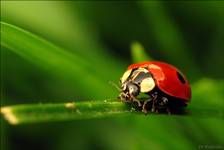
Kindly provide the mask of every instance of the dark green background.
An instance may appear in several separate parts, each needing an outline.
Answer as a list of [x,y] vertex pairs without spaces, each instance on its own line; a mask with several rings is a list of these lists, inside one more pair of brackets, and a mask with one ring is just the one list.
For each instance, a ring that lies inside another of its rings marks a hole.
[[[47,70],[42,63],[38,65],[25,58],[21,57],[5,47],[1,47],[1,87],[1,102],[3,106],[8,105],[24,103],[66,102],[74,100],[84,100],[116,98],[119,92],[107,82],[112,81],[117,82],[128,65],[132,62],[130,52],[130,44],[134,41],[139,41],[145,48],[149,56],[157,60],[165,61],[174,65],[184,72],[194,87],[192,105],[202,107],[206,104],[206,108],[219,106],[223,108],[224,94],[224,63],[223,59],[224,53],[224,2],[153,2],[76,2],[50,1],[46,2],[30,1],[1,1],[1,21],[13,24],[41,37],[88,62],[93,66],[88,70],[88,74],[95,74],[102,84],[96,85],[94,89],[89,88],[88,84],[75,85],[85,77],[81,76],[71,79],[61,72],[57,72],[57,67]],[[1,125],[1,146],[3,150],[20,149],[52,149],[56,150],[75,149],[109,149],[113,150],[126,149],[197,149],[204,146],[223,146],[224,137],[223,130],[223,114],[217,117],[208,111],[209,117],[191,116],[154,116],[134,115],[100,119],[74,121],[55,123],[48,123],[11,126],[2,120]],[[64,75],[62,79],[57,74]],[[104,88],[105,91],[98,90]]]

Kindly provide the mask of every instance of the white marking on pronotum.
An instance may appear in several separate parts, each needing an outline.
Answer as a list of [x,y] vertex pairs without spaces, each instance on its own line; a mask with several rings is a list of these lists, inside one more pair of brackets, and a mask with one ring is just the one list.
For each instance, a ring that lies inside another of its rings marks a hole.
[[18,124],[18,120],[15,115],[14,113],[13,115],[12,109],[8,107],[3,107],[2,109],[1,107],[1,112],[4,116],[6,120],[8,120],[10,124],[15,124],[13,125]]
[[132,71],[131,69],[129,70],[127,70],[123,75],[121,79],[121,83],[124,83],[130,75]]
[[69,102],[71,103],[66,103],[65,106],[66,108],[73,109],[76,107],[74,102]]
[[140,91],[143,92],[148,92],[152,90],[155,86],[155,82],[152,77],[149,77],[143,80],[142,81],[140,85],[140,89],[141,87]]

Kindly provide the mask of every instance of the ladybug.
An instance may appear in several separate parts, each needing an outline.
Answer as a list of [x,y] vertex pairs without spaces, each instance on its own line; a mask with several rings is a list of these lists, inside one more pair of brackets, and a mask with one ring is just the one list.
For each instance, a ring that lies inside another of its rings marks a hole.
[[143,62],[135,64],[130,65],[127,70],[123,75],[120,80],[120,84],[121,84],[119,97],[122,101],[126,102],[137,103],[139,108],[145,113],[149,111],[158,113],[161,112],[166,112],[170,114],[172,109],[186,107],[190,101],[191,97],[191,89],[189,83],[184,75],[175,67],[169,64],[164,62],[154,61],[146,61],[148,62]]

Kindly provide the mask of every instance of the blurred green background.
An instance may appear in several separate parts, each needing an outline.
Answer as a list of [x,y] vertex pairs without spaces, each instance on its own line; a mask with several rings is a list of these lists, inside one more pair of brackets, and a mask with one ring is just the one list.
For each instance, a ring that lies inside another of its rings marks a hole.
[[[224,53],[224,2],[150,2],[104,2],[36,1],[1,1],[1,21],[15,25],[34,34],[63,49],[74,65],[66,66],[67,57],[47,58],[41,53],[32,53],[44,59],[55,61],[56,66],[48,66],[42,62],[24,57],[1,45],[1,106],[26,103],[67,102],[78,100],[101,100],[117,97],[118,91],[107,82],[112,81],[117,82],[128,65],[132,63],[130,45],[134,41],[139,41],[145,48],[150,57],[170,63],[176,66],[185,73],[192,84],[193,92],[193,99],[189,107],[224,108],[224,63],[223,59]],[[1,120],[1,146],[2,150],[24,149],[43,150],[101,149],[117,150],[128,149],[197,149],[204,146],[220,146],[224,149],[223,116],[223,111],[218,116],[208,110],[204,110],[209,117],[203,117],[196,114],[189,117],[184,116],[148,115],[133,115],[87,120],[72,121],[56,123],[43,123],[12,126]],[[79,66],[86,66],[79,72]],[[70,71],[63,71],[59,68],[63,68]]]

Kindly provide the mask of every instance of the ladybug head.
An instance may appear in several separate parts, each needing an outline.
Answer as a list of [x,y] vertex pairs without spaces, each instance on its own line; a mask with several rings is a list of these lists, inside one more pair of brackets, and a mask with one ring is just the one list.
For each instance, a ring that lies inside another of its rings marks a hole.
[[136,97],[141,93],[147,93],[151,91],[155,86],[155,82],[148,70],[144,68],[135,68],[137,69],[132,69],[128,70],[125,72],[120,80],[121,84],[121,92],[119,97],[123,100],[131,100]]

